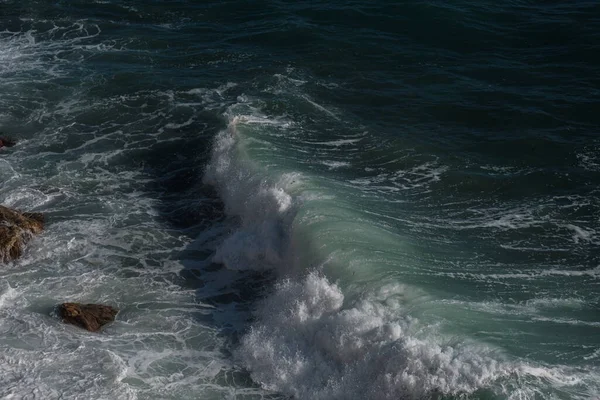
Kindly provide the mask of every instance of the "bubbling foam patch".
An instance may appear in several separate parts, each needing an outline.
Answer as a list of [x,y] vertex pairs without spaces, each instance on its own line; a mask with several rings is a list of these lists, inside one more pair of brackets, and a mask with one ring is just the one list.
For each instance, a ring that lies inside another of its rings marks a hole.
[[297,398],[326,399],[380,399],[421,398],[435,393],[456,394],[474,391],[488,385],[493,381],[511,373],[512,366],[496,352],[483,346],[464,342],[452,343],[420,326],[419,322],[404,313],[399,300],[404,289],[402,285],[389,285],[354,301],[347,301],[340,288],[315,272],[311,272],[302,281],[284,280],[278,284],[273,294],[261,303],[257,312],[257,321],[243,339],[238,356],[240,361],[249,368],[254,379],[271,389],[290,394]]

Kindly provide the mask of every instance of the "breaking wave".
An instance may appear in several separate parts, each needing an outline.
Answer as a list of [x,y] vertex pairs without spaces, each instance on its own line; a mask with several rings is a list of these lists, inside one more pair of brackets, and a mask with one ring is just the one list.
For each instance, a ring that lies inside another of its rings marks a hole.
[[[318,189],[311,182],[312,177],[295,173],[274,173],[252,159],[253,134],[262,129],[286,130],[292,122],[267,117],[245,102],[229,107],[226,115],[230,121],[228,127],[217,135],[204,180],[216,187],[225,204],[227,213],[237,221],[237,226],[216,251],[214,261],[236,270],[251,269],[272,271],[277,277],[277,283],[256,306],[253,322],[241,340],[235,358],[265,388],[303,399],[407,399],[475,393],[533,398],[547,380],[538,376],[552,373],[543,367],[534,367],[514,361],[493,346],[448,333],[442,323],[422,322],[414,309],[417,302],[427,301],[427,294],[414,287],[390,280],[356,279],[348,274],[334,246],[312,237],[315,221],[327,221],[328,215],[312,203],[334,202],[335,196]],[[562,377],[562,384],[580,385],[582,379]]]

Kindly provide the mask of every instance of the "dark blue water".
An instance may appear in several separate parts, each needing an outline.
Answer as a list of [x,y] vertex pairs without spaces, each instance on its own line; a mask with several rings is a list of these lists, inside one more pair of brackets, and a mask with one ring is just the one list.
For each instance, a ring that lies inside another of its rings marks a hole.
[[[43,211],[49,219],[46,232],[30,244],[23,258],[0,269],[0,397],[15,399],[452,399],[587,399],[600,397],[600,29],[600,7],[597,2],[486,1],[422,2],[153,1],[0,1],[0,131],[20,140],[16,148],[0,149],[0,203],[17,209]],[[52,307],[62,301],[104,302],[121,308],[116,322],[95,335],[61,324]]]

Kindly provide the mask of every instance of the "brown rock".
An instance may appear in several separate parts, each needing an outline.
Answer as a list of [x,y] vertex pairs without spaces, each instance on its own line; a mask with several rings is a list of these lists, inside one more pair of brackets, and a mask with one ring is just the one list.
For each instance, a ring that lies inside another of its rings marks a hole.
[[65,323],[69,323],[92,332],[98,331],[104,325],[113,321],[119,310],[110,306],[95,304],[64,303],[58,306],[58,310],[59,314]]
[[42,232],[44,225],[44,218],[43,214],[37,213],[22,213],[0,205],[0,262],[9,262],[21,256],[25,245],[33,235]]

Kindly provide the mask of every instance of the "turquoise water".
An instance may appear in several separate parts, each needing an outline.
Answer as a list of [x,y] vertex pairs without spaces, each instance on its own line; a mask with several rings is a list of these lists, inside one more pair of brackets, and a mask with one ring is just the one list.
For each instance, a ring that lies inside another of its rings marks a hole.
[[[594,2],[554,5],[538,2],[336,2],[220,2],[12,1],[0,1],[0,130],[20,140],[16,147],[0,150],[0,202],[11,207],[44,212],[48,218],[47,231],[30,243],[23,258],[0,269],[0,397],[15,399],[454,399],[592,399],[600,396],[600,148],[598,112],[600,11]],[[63,301],[104,302],[121,308],[116,322],[95,335],[61,324],[52,307]]]

